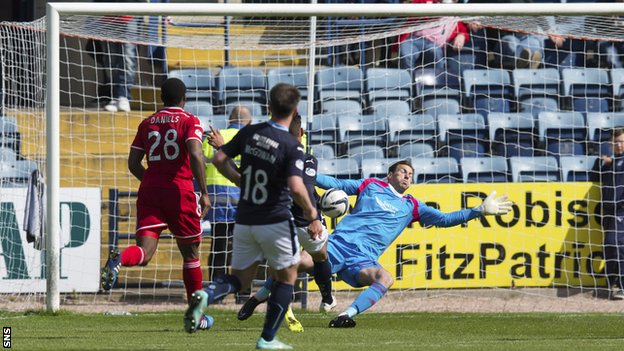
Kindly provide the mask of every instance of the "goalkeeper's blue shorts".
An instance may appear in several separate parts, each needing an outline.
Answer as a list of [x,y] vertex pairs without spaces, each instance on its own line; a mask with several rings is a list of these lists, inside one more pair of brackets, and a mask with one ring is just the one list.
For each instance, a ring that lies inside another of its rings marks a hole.
[[332,268],[332,274],[337,274],[338,278],[353,287],[361,287],[363,286],[358,279],[359,272],[363,269],[371,267],[382,267],[378,262],[372,260],[355,246],[341,241],[334,240],[330,234],[327,246],[327,252]]

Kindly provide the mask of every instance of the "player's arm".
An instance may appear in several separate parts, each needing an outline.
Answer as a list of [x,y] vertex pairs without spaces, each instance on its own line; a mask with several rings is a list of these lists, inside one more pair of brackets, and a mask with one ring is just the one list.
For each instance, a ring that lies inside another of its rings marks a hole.
[[303,214],[305,219],[311,222],[308,227],[308,231],[311,237],[315,240],[322,232],[322,225],[319,219],[316,207],[311,201],[308,192],[301,176],[288,176],[288,185],[295,204],[296,204],[303,209]]
[[363,181],[362,179],[358,180],[339,179],[329,176],[321,174],[318,174],[316,180],[317,186],[324,189],[336,188],[342,190],[349,195],[357,195],[359,192],[359,188]]
[[235,166],[233,160],[222,151],[218,150],[213,159],[213,163],[219,172],[225,177],[233,183],[240,187],[240,182],[241,176]]
[[135,147],[131,147],[128,158],[128,168],[131,173],[140,181],[142,181],[145,172],[145,168],[142,163],[145,154],[143,150]]
[[201,194],[199,202],[201,207],[201,218],[203,218],[211,207],[206,185],[205,166],[204,156],[201,142],[196,139],[188,139],[186,142],[187,148],[189,152],[191,170],[196,181],[198,183]]
[[417,200],[418,206],[419,221],[426,226],[449,227],[461,224],[485,215],[503,215],[511,211],[513,203],[505,195],[495,198],[496,192],[494,191],[483,200],[482,204],[474,208],[445,213],[434,208],[428,206],[422,202]]

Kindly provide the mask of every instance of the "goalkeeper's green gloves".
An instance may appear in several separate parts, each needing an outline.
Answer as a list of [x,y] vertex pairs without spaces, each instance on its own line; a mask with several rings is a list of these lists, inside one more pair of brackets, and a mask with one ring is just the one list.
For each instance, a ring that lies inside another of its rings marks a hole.
[[496,197],[496,191],[492,191],[483,201],[479,208],[484,215],[502,215],[506,214],[512,210],[513,201],[508,200],[507,195]]

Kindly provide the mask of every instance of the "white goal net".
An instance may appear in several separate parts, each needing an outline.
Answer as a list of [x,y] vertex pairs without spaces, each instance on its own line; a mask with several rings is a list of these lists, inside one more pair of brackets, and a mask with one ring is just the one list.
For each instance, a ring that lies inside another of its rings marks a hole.
[[[453,228],[424,228],[416,221],[386,251],[379,261],[394,277],[395,283],[380,307],[392,310],[442,308],[458,297],[466,309],[491,310],[489,294],[505,293],[505,299],[517,298],[524,310],[543,310],[525,298],[543,297],[551,310],[558,310],[558,296],[591,296],[570,309],[600,311],[619,307],[602,305],[617,287],[614,270],[623,247],[604,242],[600,209],[600,182],[591,182],[593,164],[602,156],[613,156],[612,130],[624,126],[624,112],[620,88],[624,80],[624,22],[612,16],[553,16],[570,7],[542,7],[544,16],[496,15],[396,16],[391,10],[365,16],[358,5],[351,14],[342,7],[315,15],[228,15],[219,12],[193,15],[120,14],[111,10],[91,15],[60,15],[60,107],[58,131],[46,126],[46,18],[29,23],[0,23],[1,101],[0,116],[0,295],[35,302],[46,292],[45,244],[25,219],[28,181],[36,169],[45,177],[49,133],[60,137],[60,186],[59,197],[60,271],[59,288],[63,305],[75,299],[92,302],[112,297],[147,304],[156,301],[183,303],[182,260],[174,239],[165,230],[153,259],[146,267],[123,267],[113,292],[101,292],[98,277],[110,249],[134,245],[137,181],[127,169],[127,154],[139,122],[161,106],[159,87],[166,77],[179,77],[188,85],[186,110],[198,116],[206,126],[228,129],[228,115],[237,104],[249,107],[256,122],[267,120],[267,93],[278,81],[294,84],[303,92],[299,110],[306,123],[306,145],[319,160],[319,172],[341,178],[385,177],[390,164],[408,158],[414,167],[414,183],[407,193],[445,212],[476,206],[491,191],[508,194],[515,204],[511,214],[478,220]],[[209,263],[215,224],[205,220],[201,260],[205,282],[211,268],[227,269],[227,263]],[[342,282],[335,282],[340,302],[348,304],[358,292]],[[314,282],[309,282],[310,298],[318,298]]]

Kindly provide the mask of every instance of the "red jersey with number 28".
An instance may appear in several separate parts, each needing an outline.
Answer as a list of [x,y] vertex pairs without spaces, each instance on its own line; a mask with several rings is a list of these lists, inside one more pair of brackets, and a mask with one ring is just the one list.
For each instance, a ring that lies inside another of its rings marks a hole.
[[174,188],[193,191],[194,187],[192,182],[193,176],[190,165],[189,153],[186,144],[188,140],[194,139],[202,143],[203,128],[198,118],[179,107],[166,107],[147,118],[140,123],[137,133],[132,143],[131,148],[142,150],[145,154],[147,161],[147,168],[141,183],[140,188]]

